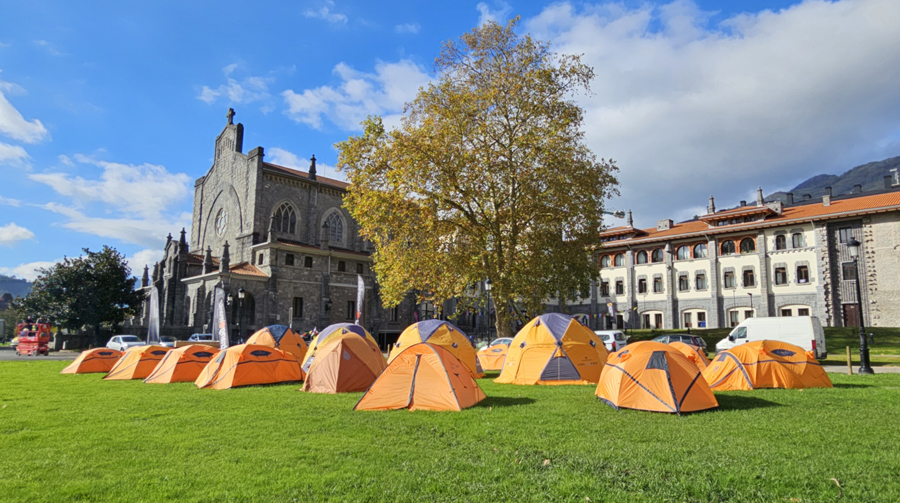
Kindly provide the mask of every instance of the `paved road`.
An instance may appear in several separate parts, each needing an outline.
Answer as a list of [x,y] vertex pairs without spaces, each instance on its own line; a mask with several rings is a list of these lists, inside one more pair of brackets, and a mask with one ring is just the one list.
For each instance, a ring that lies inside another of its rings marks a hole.
[[[876,374],[888,373],[895,374],[900,374],[900,367],[894,366],[874,366],[873,369]],[[847,370],[846,365],[840,366],[833,366],[827,365],[822,367],[829,373],[839,373],[846,374]],[[858,372],[859,366],[853,365],[853,372],[855,376]]]
[[70,352],[61,353],[59,352],[50,352],[49,356],[16,356],[15,351],[8,347],[2,347],[0,350],[0,361],[29,361],[52,360],[64,361],[73,360],[78,356],[78,353]]

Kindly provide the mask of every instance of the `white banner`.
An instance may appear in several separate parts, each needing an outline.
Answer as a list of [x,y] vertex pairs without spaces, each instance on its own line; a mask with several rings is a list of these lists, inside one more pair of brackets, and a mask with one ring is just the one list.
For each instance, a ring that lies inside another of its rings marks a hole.
[[361,320],[364,302],[365,292],[365,284],[363,279],[361,275],[358,275],[358,287],[356,305],[356,309],[355,324],[359,325]]
[[158,345],[160,342],[159,296],[158,289],[154,286],[150,288],[149,314],[147,344],[150,345]]
[[229,327],[225,303],[226,295],[223,288],[217,286],[214,291],[213,314],[213,324],[212,331],[219,341],[221,350],[226,350],[229,346]]

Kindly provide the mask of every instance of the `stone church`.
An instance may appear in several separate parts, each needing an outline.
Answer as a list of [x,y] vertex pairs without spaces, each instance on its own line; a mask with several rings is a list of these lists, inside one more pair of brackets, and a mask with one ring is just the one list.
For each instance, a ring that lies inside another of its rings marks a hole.
[[[317,175],[314,155],[307,173],[265,162],[263,146],[243,153],[243,124],[233,122],[234,111],[229,109],[226,126],[216,139],[213,166],[195,182],[191,234],[182,229],[179,239],[168,238],[163,259],[153,266],[152,272],[145,268],[141,282],[143,289],[155,285],[160,293],[161,334],[183,339],[195,332],[209,333],[212,291],[220,283],[231,297],[229,316],[235,343],[268,324],[290,324],[300,332],[342,322],[353,322],[356,310],[357,274],[362,276],[367,287],[361,323],[386,344],[415,319],[416,300],[410,296],[393,309],[382,309],[372,264],[372,245],[360,237],[357,224],[341,205],[349,184]],[[147,327],[149,302],[145,302],[141,319],[133,321]]]

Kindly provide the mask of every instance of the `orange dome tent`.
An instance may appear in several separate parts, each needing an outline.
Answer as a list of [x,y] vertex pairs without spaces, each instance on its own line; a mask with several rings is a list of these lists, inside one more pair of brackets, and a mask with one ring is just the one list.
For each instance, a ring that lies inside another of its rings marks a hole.
[[602,341],[596,342],[596,334],[582,324],[568,316],[558,313],[548,313],[534,318],[520,330],[510,345],[501,374],[494,382],[499,383],[524,384],[592,384],[598,382],[608,353]]
[[203,368],[195,383],[199,388],[224,389],[241,386],[299,381],[303,380],[304,375],[296,358],[289,353],[267,346],[252,344],[235,345],[221,352]]
[[120,351],[102,347],[82,352],[73,362],[59,373],[63,374],[101,373],[108,373],[122,356]]
[[482,369],[486,371],[501,371],[509,348],[509,344],[500,343],[495,345],[486,346],[477,352],[477,357]]
[[393,410],[406,408],[410,410],[451,410],[458,411],[473,406],[486,397],[478,386],[468,370],[453,354],[442,346],[425,343],[409,345],[397,354],[356,405],[353,410]]
[[348,323],[331,324],[324,329],[310,342],[309,347],[301,363],[304,372],[308,372],[314,360],[316,354],[319,347],[323,347],[333,340],[349,333],[355,334],[370,342],[373,347],[380,352],[377,341],[360,325]]
[[610,356],[595,392],[596,396],[615,409],[624,408],[648,411],[680,414],[718,408],[718,403],[696,364],[678,350],[668,345],[650,342],[632,344]]
[[170,350],[158,364],[154,370],[143,382],[147,383],[194,382],[208,363],[218,354],[220,350],[204,345],[195,344],[181,347],[176,349]]
[[329,339],[326,344],[318,348],[316,356],[308,371],[302,390],[317,393],[336,393],[366,391],[385,368],[386,364],[384,357],[379,348],[367,339],[349,331]]
[[307,351],[307,346],[300,335],[288,326],[282,325],[271,325],[257,331],[248,339],[246,343],[266,346],[278,349],[294,355],[298,362],[303,360]]
[[132,347],[123,353],[121,357],[110,371],[103,379],[110,380],[120,380],[143,379],[150,375],[157,365],[170,350],[171,348],[161,346],[149,345]]
[[740,390],[750,390],[760,388],[782,388],[791,389],[821,387],[832,387],[832,383],[819,363],[800,347],[787,343],[769,340],[763,340],[742,344],[719,354],[703,373],[711,388],[717,391]]
[[675,348],[696,364],[701,371],[706,369],[710,362],[702,348],[676,341],[668,344],[670,347]]
[[473,377],[477,378],[485,376],[476,355],[476,350],[467,335],[451,323],[443,320],[432,319],[419,322],[407,327],[398,338],[388,358],[388,365],[406,348],[414,344],[425,342],[442,347],[454,355],[470,372]]

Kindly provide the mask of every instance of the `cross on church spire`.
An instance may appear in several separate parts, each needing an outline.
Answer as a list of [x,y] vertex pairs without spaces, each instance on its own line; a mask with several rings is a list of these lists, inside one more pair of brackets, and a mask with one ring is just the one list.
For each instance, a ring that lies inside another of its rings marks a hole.
[[232,126],[233,122],[233,118],[235,114],[235,112],[233,108],[229,108],[227,113],[226,116],[228,121],[227,124]]

